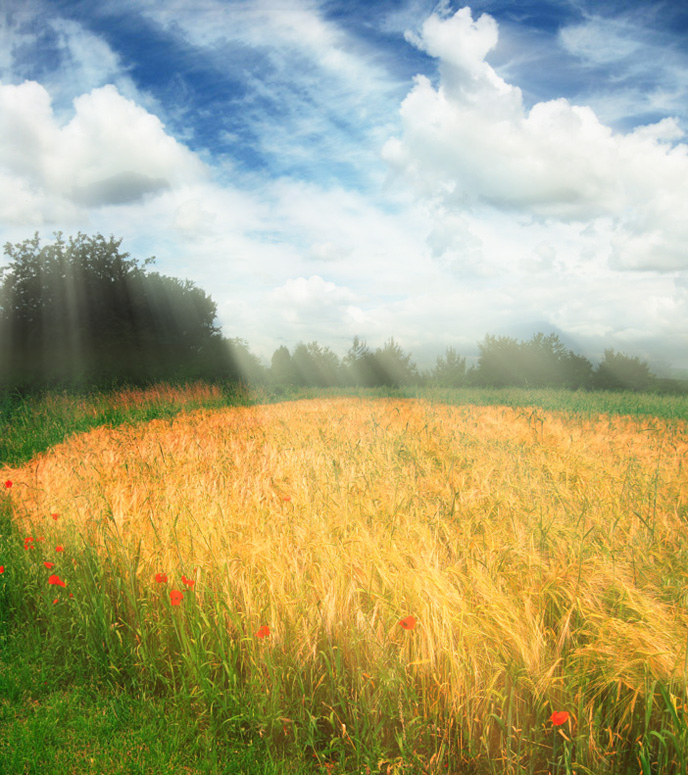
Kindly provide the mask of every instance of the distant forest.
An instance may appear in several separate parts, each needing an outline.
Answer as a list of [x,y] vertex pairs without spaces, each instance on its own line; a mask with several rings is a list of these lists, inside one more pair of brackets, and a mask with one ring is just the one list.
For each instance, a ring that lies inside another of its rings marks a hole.
[[39,235],[18,244],[6,244],[4,250],[11,262],[0,271],[0,389],[27,392],[49,388],[102,388],[165,381],[236,381],[274,386],[332,387],[343,386],[373,387],[434,386],[447,388],[469,386],[506,386],[675,392],[688,391],[688,382],[657,377],[643,360],[608,349],[598,365],[566,348],[556,334],[537,334],[525,342],[504,336],[487,336],[480,342],[477,363],[467,369],[465,358],[449,346],[430,371],[420,371],[410,357],[392,338],[374,351],[358,336],[342,358],[318,342],[300,343],[291,352],[284,346],[277,348],[267,368],[242,339],[226,339],[215,325],[216,303],[192,282],[164,276],[149,269],[154,259],[147,259],[141,264],[120,250],[121,240],[80,234],[65,241],[59,232],[53,244],[41,246]]

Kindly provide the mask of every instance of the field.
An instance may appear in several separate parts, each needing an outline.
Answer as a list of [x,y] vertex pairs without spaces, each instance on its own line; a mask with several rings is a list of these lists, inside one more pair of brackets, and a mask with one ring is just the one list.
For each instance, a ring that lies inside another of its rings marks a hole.
[[[170,765],[157,772],[500,773],[685,773],[688,769],[688,608],[688,516],[686,399],[658,399],[650,409],[636,396],[596,397],[564,409],[551,391],[515,396],[513,392],[407,398],[328,395],[280,403],[223,407],[223,396],[195,387],[196,394],[129,395],[136,422],[83,429],[83,418],[108,412],[79,399],[80,432],[56,443],[14,446],[14,462],[1,470],[0,615],[49,657],[40,679],[73,698],[80,690],[84,718],[143,712],[139,699],[168,720],[141,743]],[[25,664],[6,628],[0,678],[26,710],[14,714],[4,702],[0,712],[12,734],[0,732],[0,762],[11,762],[9,773],[43,771],[16,742],[30,725],[31,703],[50,704],[37,679],[21,673],[29,688],[12,683],[10,667]],[[69,742],[70,772],[156,772],[136,745],[112,757],[99,725],[100,748]]]

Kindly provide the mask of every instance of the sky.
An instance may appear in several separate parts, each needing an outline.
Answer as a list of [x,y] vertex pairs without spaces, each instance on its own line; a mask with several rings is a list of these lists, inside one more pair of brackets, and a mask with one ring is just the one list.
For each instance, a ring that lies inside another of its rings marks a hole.
[[607,347],[648,361],[659,374],[688,368],[688,7],[672,0],[477,0],[469,6],[449,0],[150,0],[2,0],[0,7],[0,244],[21,242],[38,232],[46,244],[57,232],[114,235],[135,259],[156,256],[155,271],[190,280],[213,297],[224,336],[242,338],[267,365],[277,346],[317,341],[343,356],[357,335],[375,349],[391,337],[425,369],[450,345],[471,361],[486,334],[527,339],[538,331],[558,334],[566,346],[598,363]]

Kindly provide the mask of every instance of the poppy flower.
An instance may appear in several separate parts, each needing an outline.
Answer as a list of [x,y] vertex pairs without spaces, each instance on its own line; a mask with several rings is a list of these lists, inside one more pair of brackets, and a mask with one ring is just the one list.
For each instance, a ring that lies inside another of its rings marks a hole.
[[179,606],[183,598],[183,592],[176,590],[172,590],[170,593],[170,598],[172,606]]
[[30,542],[34,542],[34,538],[31,536],[27,536],[25,539],[25,544]]
[[4,485],[6,489],[10,489],[13,485],[13,482],[10,480],[6,480],[4,484]]
[[59,599],[54,599],[53,601],[53,605],[57,604],[59,601]]
[[4,566],[0,566],[0,574],[4,573],[5,569]]
[[263,639],[269,636],[270,634],[270,630],[268,626],[264,625],[259,628],[257,632],[255,633],[256,637]]
[[282,497],[285,502],[290,502],[291,500],[291,496],[287,495],[286,495]]
[[167,582],[167,575],[164,573],[156,573],[155,576],[155,581],[158,583],[163,583]]
[[55,520],[57,520],[59,518],[59,514],[58,513],[54,513],[50,516]]
[[570,714],[565,711],[556,711],[551,714],[550,720],[553,725],[557,726],[561,725],[565,723],[569,720]]
[[194,579],[187,578],[182,574],[182,583],[188,587],[192,589],[195,583]]
[[416,625],[416,618],[410,615],[400,621],[399,623],[402,628],[408,630],[413,630]]
[[69,598],[73,598],[74,596],[73,592],[72,594],[71,592],[69,595]]
[[64,587],[66,586],[66,583],[62,580],[60,579],[58,575],[52,575],[49,577],[48,582],[51,585],[58,585]]
[[64,551],[64,547],[60,545],[59,545],[55,547],[55,551],[59,552],[63,552]]
[[44,561],[44,563],[43,563],[46,568],[50,569],[54,567],[54,563],[53,563],[49,561]]
[[35,545],[33,543],[29,542],[25,542],[24,547],[25,550],[31,549],[35,549]]

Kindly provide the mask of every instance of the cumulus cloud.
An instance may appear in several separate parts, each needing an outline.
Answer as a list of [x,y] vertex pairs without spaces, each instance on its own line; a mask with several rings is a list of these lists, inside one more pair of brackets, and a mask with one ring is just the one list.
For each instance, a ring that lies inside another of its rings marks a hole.
[[356,333],[368,316],[360,304],[361,296],[347,287],[328,281],[316,274],[309,277],[290,278],[281,286],[274,289],[269,295],[267,315],[271,321],[274,330],[279,330],[282,339],[293,343],[299,340],[312,339],[312,332],[316,327],[321,333],[319,342],[328,344],[350,338],[352,329]]
[[5,195],[0,200],[0,217],[6,222],[50,222],[65,218],[73,220],[81,209],[134,202],[150,194],[205,177],[205,168],[195,155],[166,133],[160,120],[132,101],[123,97],[113,85],[98,88],[74,100],[73,118],[62,126],[54,114],[49,93],[37,82],[28,81],[18,85],[0,85],[0,175],[6,180]]
[[285,284],[272,292],[272,299],[281,306],[283,318],[291,323],[302,321],[310,325],[315,320],[321,321],[337,319],[348,306],[356,300],[356,296],[347,288],[337,286],[335,283],[327,281],[316,274],[308,278],[302,277],[287,280]]
[[414,87],[401,104],[402,136],[389,139],[382,152],[390,167],[414,186],[421,196],[440,202],[443,207],[468,209],[482,207],[540,219],[582,222],[604,218],[612,223],[612,259],[616,268],[670,270],[688,267],[688,256],[684,249],[688,219],[688,146],[681,142],[684,135],[677,121],[670,118],[625,134],[605,126],[589,106],[572,104],[563,98],[537,103],[527,110],[520,89],[505,82],[484,59],[498,42],[497,22],[485,13],[475,21],[468,7],[448,17],[435,12],[425,22],[418,37],[407,36],[412,43],[439,60],[440,83],[436,88],[426,76],[416,76]]

